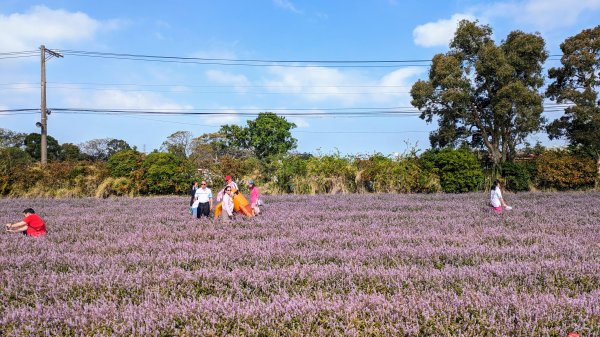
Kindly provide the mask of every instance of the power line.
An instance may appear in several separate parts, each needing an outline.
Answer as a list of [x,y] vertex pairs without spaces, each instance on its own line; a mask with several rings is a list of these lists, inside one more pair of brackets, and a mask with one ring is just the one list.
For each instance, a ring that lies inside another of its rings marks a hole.
[[234,66],[267,67],[279,66],[280,67],[353,67],[380,68],[414,66],[429,66],[432,60],[325,60],[297,60],[241,59],[215,58],[187,57],[139,54],[119,53],[108,53],[92,51],[64,50],[60,50],[63,54],[73,56],[88,57],[110,59],[118,59],[151,62],[180,63],[187,64],[215,65]]
[[235,62],[275,63],[354,63],[358,64],[365,63],[410,63],[431,62],[431,60],[424,59],[406,60],[282,60],[270,59],[272,60],[264,59],[240,59],[218,58],[183,57],[177,56],[162,56],[156,55],[134,54],[112,53],[108,53],[89,51],[65,50],[60,50],[67,54],[76,56],[87,55],[130,57],[149,59],[164,59],[183,60],[206,61]]
[[[112,115],[127,114],[131,115],[180,116],[248,116],[258,116],[261,112],[237,112],[232,109],[217,111],[196,111],[190,110],[186,111],[168,110],[121,109],[100,109],[78,108],[52,108],[51,110],[56,113],[77,114],[89,114]],[[281,112],[276,115],[289,117],[293,116],[312,117],[370,117],[389,116],[412,115],[420,115],[420,112],[416,111],[388,110],[349,111],[330,111],[326,112],[316,109],[311,111]],[[266,111],[261,109],[260,111]]]

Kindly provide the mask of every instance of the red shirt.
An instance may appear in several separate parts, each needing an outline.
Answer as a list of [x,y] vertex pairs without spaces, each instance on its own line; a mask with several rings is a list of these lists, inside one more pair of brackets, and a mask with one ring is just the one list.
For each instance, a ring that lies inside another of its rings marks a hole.
[[42,236],[46,234],[46,229],[44,221],[36,214],[31,214],[26,217],[23,220],[27,225],[26,235],[31,236],[37,237],[38,236]]

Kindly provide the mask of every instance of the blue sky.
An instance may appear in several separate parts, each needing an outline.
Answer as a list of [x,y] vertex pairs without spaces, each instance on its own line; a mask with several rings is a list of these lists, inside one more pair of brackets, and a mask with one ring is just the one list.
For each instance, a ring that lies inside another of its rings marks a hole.
[[[218,130],[221,124],[246,124],[247,114],[265,111],[290,114],[286,118],[298,125],[293,134],[298,140],[298,151],[325,154],[338,152],[342,154],[403,153],[412,147],[429,148],[428,134],[436,125],[428,125],[415,114],[388,116],[372,112],[384,109],[411,112],[409,89],[416,80],[427,78],[427,62],[383,64],[386,67],[344,66],[321,63],[260,63],[261,66],[230,65],[243,62],[196,62],[201,59],[299,61],[348,60],[377,61],[388,60],[430,60],[434,54],[446,52],[457,22],[463,18],[476,19],[493,27],[495,42],[499,42],[511,31],[540,32],[546,41],[549,54],[560,54],[559,46],[564,39],[596,25],[600,16],[600,0],[514,0],[484,1],[466,0],[444,1],[440,0],[302,1],[298,0],[170,1],[52,1],[0,0],[0,53],[36,51],[42,43],[49,49],[57,50],[197,58],[194,63],[160,62],[78,56],[65,52],[65,57],[47,61],[48,109],[59,108],[223,112],[228,115],[115,115],[54,112],[48,118],[48,132],[61,143],[80,143],[97,138],[117,138],[148,152],[159,147],[169,135],[179,130],[190,131],[195,136]],[[40,108],[40,60],[39,53],[17,58],[0,58],[0,109]],[[38,132],[39,114],[13,114],[0,112],[0,127],[20,132]],[[333,112],[366,111],[369,117],[338,117]],[[550,146],[560,144],[548,142],[544,134],[530,136],[531,143],[539,140]],[[555,113],[547,117],[552,119],[561,115]]]

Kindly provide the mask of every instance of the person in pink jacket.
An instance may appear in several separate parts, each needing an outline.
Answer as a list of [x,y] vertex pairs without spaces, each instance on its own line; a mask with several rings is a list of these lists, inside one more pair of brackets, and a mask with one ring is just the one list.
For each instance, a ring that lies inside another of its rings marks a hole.
[[247,187],[249,188],[250,194],[250,204],[253,211],[254,215],[256,215],[260,214],[260,192],[258,188],[252,179],[250,179],[249,181],[248,179]]

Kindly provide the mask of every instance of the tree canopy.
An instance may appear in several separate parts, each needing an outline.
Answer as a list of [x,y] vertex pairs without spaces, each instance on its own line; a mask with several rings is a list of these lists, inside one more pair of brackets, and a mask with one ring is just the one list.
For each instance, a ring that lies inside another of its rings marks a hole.
[[127,142],[123,140],[110,138],[103,138],[101,139],[93,139],[86,142],[81,145],[82,152],[86,154],[89,158],[93,160],[106,161],[112,155],[120,151],[125,150],[132,149]]
[[274,113],[270,112],[261,112],[256,119],[247,121],[247,127],[242,127],[235,125],[225,125],[221,127],[220,133],[223,134],[228,146],[235,146],[244,149],[250,149],[258,159],[263,159],[273,155],[282,154],[296,148],[297,144],[297,140],[292,136],[290,130],[297,126],[293,123],[289,122],[283,117],[278,116]]
[[487,150],[493,163],[497,164],[511,159],[514,154],[516,145],[520,144],[526,136],[540,129],[543,122],[542,111],[543,96],[538,92],[543,83],[542,66],[548,55],[545,49],[545,42],[539,34],[529,34],[519,31],[512,31],[499,46],[491,39],[492,29],[488,26],[465,20],[460,23],[450,46],[451,50],[445,54],[438,54],[433,57],[428,80],[420,80],[413,85],[411,93],[413,99],[411,103],[421,111],[421,118],[429,123],[436,119],[438,124],[438,129],[430,134],[430,141],[433,148],[459,145],[466,142],[473,147],[482,147]]
[[192,152],[192,142],[193,136],[190,131],[177,131],[169,136],[161,145],[161,150],[165,152],[171,153],[179,157],[183,158],[187,158]]
[[[30,156],[36,160],[40,160],[41,156],[41,135],[38,133],[30,133],[25,137],[24,142],[25,150]],[[61,147],[58,142],[54,137],[47,135],[47,155],[49,160],[59,160],[61,157]]]
[[561,61],[562,67],[553,68],[549,69],[549,78],[554,80],[547,89],[547,96],[560,104],[564,103],[572,105],[565,108],[564,115],[548,125],[547,132],[551,138],[567,137],[572,145],[581,145],[595,152],[597,169],[596,188],[600,187],[600,101],[598,95],[600,87],[600,25],[592,29],[587,29],[576,35],[565,40],[561,45],[562,54]]

